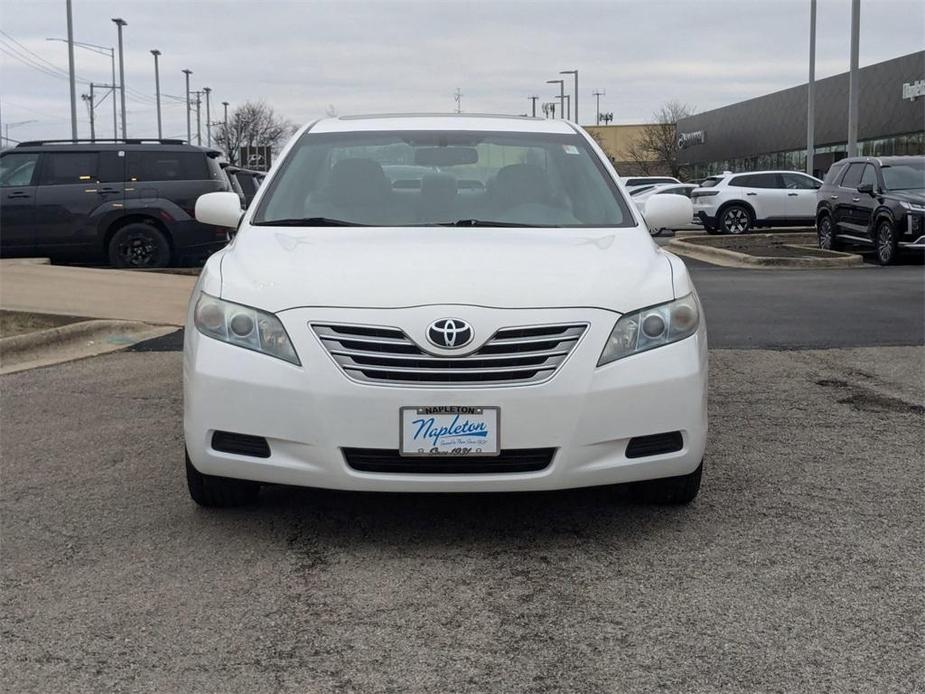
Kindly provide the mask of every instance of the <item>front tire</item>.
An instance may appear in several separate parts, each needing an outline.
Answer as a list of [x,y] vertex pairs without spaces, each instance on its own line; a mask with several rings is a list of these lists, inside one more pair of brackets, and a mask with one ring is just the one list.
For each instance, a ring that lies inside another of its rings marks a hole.
[[117,230],[110,240],[108,248],[109,261],[111,266],[117,268],[163,268],[169,265],[171,258],[171,250],[169,242],[163,233],[153,225],[142,223],[131,223]]
[[229,508],[255,503],[258,497],[260,485],[256,482],[203,474],[193,467],[187,453],[186,458],[186,474],[189,493],[194,502],[203,507]]
[[878,263],[883,266],[891,265],[895,262],[898,254],[898,238],[892,223],[888,220],[883,220],[878,224],[875,236],[875,246]]
[[702,460],[696,470],[689,474],[673,477],[642,481],[633,484],[632,492],[635,499],[641,503],[664,505],[683,505],[692,502],[698,495],[701,483],[703,464]]
[[823,250],[838,251],[840,244],[836,237],[835,226],[830,216],[827,214],[818,219],[816,226],[818,242],[819,248]]
[[741,205],[731,205],[724,210],[720,218],[720,226],[725,233],[736,235],[747,233],[752,226],[753,222],[750,211],[745,207]]

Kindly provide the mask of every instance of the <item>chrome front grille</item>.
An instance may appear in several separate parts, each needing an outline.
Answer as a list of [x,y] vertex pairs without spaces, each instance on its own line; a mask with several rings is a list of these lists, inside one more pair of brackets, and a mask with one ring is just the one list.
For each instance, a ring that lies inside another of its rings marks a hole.
[[389,327],[312,323],[311,327],[333,359],[350,378],[367,383],[426,386],[474,386],[534,384],[550,379],[578,342],[586,328],[587,324],[565,324],[501,328],[478,349],[464,356],[439,356],[426,353],[400,329]]

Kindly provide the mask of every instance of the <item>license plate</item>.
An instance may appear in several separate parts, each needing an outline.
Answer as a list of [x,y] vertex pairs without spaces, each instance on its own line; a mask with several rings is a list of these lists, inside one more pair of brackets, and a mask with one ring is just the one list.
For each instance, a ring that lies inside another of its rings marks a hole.
[[404,456],[445,456],[449,457],[492,456],[499,454],[499,437],[500,413],[498,407],[433,406],[429,407],[402,407],[400,413],[400,454]]

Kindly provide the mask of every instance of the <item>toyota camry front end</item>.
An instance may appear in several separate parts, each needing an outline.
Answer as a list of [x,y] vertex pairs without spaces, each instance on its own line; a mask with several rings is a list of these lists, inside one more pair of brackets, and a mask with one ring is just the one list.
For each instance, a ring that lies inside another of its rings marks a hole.
[[[254,501],[261,484],[287,484],[349,490],[405,492],[528,491],[629,483],[651,501],[690,502],[699,489],[706,436],[707,343],[702,307],[683,262],[653,245],[641,214],[628,201],[604,155],[580,129],[561,121],[460,116],[334,118],[305,127],[296,135],[240,222],[233,242],[207,262],[190,303],[184,355],[184,421],[189,489],[198,504],[223,506]],[[226,193],[201,197],[196,212],[202,221],[234,226],[241,214]],[[690,202],[675,196],[656,196],[646,214],[664,226],[690,219]]]

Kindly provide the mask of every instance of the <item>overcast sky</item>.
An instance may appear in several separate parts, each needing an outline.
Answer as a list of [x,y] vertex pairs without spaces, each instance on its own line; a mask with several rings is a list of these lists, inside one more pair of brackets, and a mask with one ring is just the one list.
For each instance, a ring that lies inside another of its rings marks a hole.
[[[124,36],[129,136],[156,135],[152,47],[161,50],[161,91],[176,96],[184,95],[183,67],[193,70],[191,89],[213,88],[213,121],[220,117],[221,103],[261,99],[298,124],[316,118],[332,106],[338,114],[453,110],[453,90],[460,87],[464,112],[524,113],[532,93],[551,101],[559,87],[544,83],[565,69],[580,69],[580,121],[593,122],[595,89],[606,90],[600,109],[614,113],[616,123],[645,122],[662,103],[675,98],[703,111],[805,82],[807,75],[809,0],[639,0],[519,2],[443,0],[412,2],[283,2],[275,0],[73,0],[75,41],[114,46],[117,32],[109,18],[121,16],[128,22]],[[70,137],[68,82],[55,68],[67,71],[67,46],[45,38],[66,36],[65,0],[0,0],[0,105],[12,139]],[[863,66],[925,48],[925,3],[920,0],[862,0],[860,59]],[[848,70],[850,0],[818,1],[817,78]],[[110,58],[77,49],[77,75],[88,82],[110,81]],[[184,103],[164,98],[164,136],[185,136]],[[97,109],[98,134],[112,135],[112,110],[108,100]],[[80,135],[89,136],[87,108],[79,102]],[[17,52],[31,67],[9,55]]]

